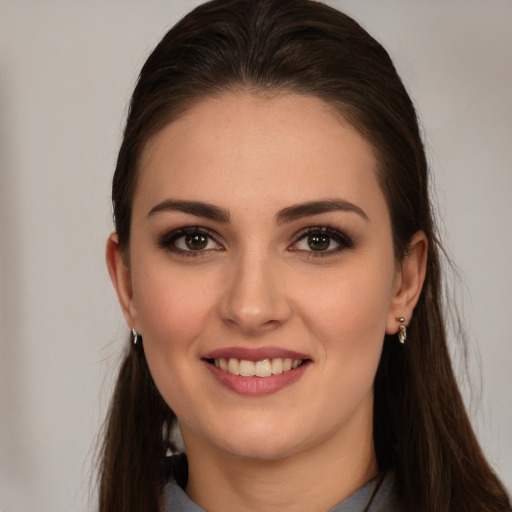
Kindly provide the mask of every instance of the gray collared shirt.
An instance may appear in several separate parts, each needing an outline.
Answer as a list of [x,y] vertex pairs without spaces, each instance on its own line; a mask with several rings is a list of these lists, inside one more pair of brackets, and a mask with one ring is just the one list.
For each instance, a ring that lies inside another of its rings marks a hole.
[[[387,474],[377,489],[380,479],[374,479],[355,492],[333,508],[328,512],[361,512],[366,509],[369,512],[402,512],[403,510],[399,504],[395,495],[394,488],[394,479],[392,474]],[[174,482],[170,482],[165,486],[164,508],[164,512],[206,512],[192,501],[188,497],[184,491]],[[370,507],[366,508],[371,501]],[[375,489],[376,492],[372,499]]]

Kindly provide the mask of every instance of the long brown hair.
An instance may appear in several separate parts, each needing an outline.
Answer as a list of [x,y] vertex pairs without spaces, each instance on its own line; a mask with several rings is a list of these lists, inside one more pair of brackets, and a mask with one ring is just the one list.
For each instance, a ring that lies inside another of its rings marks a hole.
[[[329,6],[309,0],[214,0],[196,8],[167,33],[144,64],[133,95],[113,181],[112,194],[115,224],[121,248],[128,259],[132,199],[137,182],[139,156],[151,136],[202,98],[230,90],[266,94],[286,91],[318,97],[333,106],[373,145],[379,163],[377,173],[390,212],[396,260],[404,258],[412,234],[422,229],[428,238],[429,250],[426,281],[407,333],[410,341],[403,347],[387,335],[375,381],[374,440],[379,469],[395,473],[396,490],[406,509],[420,512],[449,511],[502,511],[511,509],[507,494],[485,459],[472,430],[453,373],[447,347],[443,310],[440,262],[441,247],[437,238],[429,196],[428,170],[415,109],[385,49],[352,19]],[[100,512],[156,511],[161,504],[162,491],[167,475],[162,466],[167,452],[175,450],[169,438],[176,418],[159,394],[151,378],[142,348],[130,346],[123,362],[105,429],[100,475]]]

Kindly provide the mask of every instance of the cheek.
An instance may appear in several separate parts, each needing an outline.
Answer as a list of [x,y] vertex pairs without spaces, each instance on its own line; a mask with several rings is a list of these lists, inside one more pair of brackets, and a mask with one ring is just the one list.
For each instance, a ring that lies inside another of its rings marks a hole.
[[325,350],[337,353],[345,358],[355,358],[359,354],[380,351],[385,332],[394,274],[392,262],[386,267],[392,270],[384,271],[381,265],[366,265],[360,269],[354,268],[346,272],[340,271],[338,276],[334,273],[327,279],[317,282],[313,290],[309,287],[309,293],[301,297],[300,309],[309,325],[309,329],[322,344]]
[[200,341],[209,330],[212,309],[214,311],[217,298],[213,294],[212,274],[209,279],[199,271],[175,271],[165,262],[160,265],[155,263],[139,266],[140,272],[133,276],[134,301],[137,312],[137,317],[143,337],[143,343],[146,359],[152,376],[159,391],[167,403],[181,419],[188,420],[191,413],[191,397],[204,394],[199,381],[190,377],[195,374]]
[[373,384],[380,359],[385,332],[391,284],[389,279],[384,279],[376,273],[369,272],[364,276],[360,273],[352,276],[346,275],[337,282],[328,281],[324,283],[322,295],[303,303],[304,318],[309,322],[308,329],[313,336],[321,353],[321,376],[317,384],[332,391],[324,398],[324,402],[317,396],[312,398],[325,410],[326,422],[336,424],[340,421],[347,421],[351,414],[365,404],[369,406]]
[[199,336],[210,313],[215,307],[216,300],[215,287],[212,283],[213,276],[196,271],[185,271],[179,272],[171,270],[166,263],[161,265],[155,264],[145,265],[143,270],[133,276],[134,301],[141,332],[150,343],[163,344],[172,348],[182,345],[187,345]]

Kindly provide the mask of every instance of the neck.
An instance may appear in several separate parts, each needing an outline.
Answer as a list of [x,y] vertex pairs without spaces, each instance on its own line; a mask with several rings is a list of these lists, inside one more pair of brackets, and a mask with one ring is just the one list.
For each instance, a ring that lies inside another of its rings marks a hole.
[[228,510],[243,510],[247,512],[293,512],[308,512],[312,510],[329,510],[376,476],[378,472],[373,444],[371,419],[362,429],[359,423],[352,429],[338,433],[324,443],[296,453],[270,460],[229,454],[220,450],[212,450],[208,443],[198,438],[190,438],[190,433],[183,429],[189,464],[189,480],[185,491],[193,501],[209,512],[222,512]]

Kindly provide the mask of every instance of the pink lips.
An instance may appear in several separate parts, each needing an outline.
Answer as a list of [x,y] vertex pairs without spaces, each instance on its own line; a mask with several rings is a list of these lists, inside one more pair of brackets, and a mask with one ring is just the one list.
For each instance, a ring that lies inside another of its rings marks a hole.
[[263,347],[255,348],[233,347],[231,348],[225,348],[217,349],[201,356],[202,359],[236,358],[236,359],[252,361],[258,361],[266,359],[284,358],[307,360],[312,359],[309,355],[276,347]]
[[[306,354],[274,347],[247,348],[241,347],[217,349],[206,354],[202,358],[207,368],[215,379],[226,388],[241,395],[258,396],[272,394],[292,384],[301,378],[307,370],[311,363],[311,357]],[[302,365],[295,369],[266,377],[245,377],[231,374],[216,367],[208,361],[222,358],[233,358],[241,360],[256,361],[279,358],[299,359],[305,361]]]

